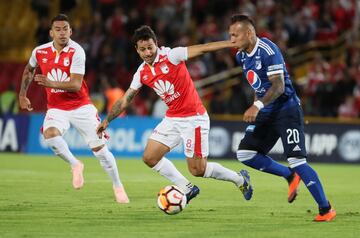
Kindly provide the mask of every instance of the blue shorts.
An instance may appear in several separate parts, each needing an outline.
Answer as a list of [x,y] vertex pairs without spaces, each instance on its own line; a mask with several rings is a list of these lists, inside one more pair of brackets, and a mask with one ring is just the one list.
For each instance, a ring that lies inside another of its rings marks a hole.
[[282,142],[286,158],[293,157],[298,157],[302,158],[307,157],[305,142],[303,118],[303,113],[301,107],[296,105],[277,112],[267,112],[265,113],[260,111],[256,118],[255,122],[249,125],[246,129],[245,136],[240,143],[239,148],[240,149],[257,151],[263,154],[267,154],[272,148],[280,137]]

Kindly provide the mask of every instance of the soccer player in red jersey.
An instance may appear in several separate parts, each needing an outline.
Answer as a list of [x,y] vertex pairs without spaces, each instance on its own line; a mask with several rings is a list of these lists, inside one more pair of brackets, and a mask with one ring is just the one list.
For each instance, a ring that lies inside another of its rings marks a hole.
[[[114,194],[117,202],[122,203],[128,203],[129,200],[119,177],[116,161],[113,155],[108,149],[103,138],[99,138],[95,130],[100,123],[97,110],[91,102],[88,93],[88,89],[83,77],[85,73],[85,53],[82,47],[77,43],[70,39],[72,32],[67,15],[61,14],[52,19],[51,24],[50,35],[53,41],[39,46],[34,49],[28,63],[24,69],[19,97],[20,107],[29,111],[33,110],[30,100],[26,96],[28,88],[33,79],[39,85],[45,88],[47,96],[47,111],[43,125],[43,134],[45,141],[53,151],[57,155],[71,165],[73,177],[73,188],[78,189],[83,188],[84,182],[83,173],[84,167],[83,163],[72,154],[62,136],[71,126],[77,129],[100,162],[101,165],[111,178],[113,185]],[[42,74],[38,74],[34,75],[36,67],[40,67]]]
[[143,156],[143,160],[147,165],[179,187],[186,193],[188,202],[199,193],[199,188],[194,185],[179,172],[170,160],[164,155],[180,143],[183,142],[188,168],[191,174],[198,177],[211,178],[233,182],[242,192],[247,201],[252,197],[252,189],[247,171],[243,170],[237,173],[215,162],[207,162],[207,157],[209,153],[209,147],[208,140],[210,125],[208,114],[200,99],[186,66],[185,61],[191,58],[216,50],[232,47],[231,41],[222,41],[186,47],[177,47],[172,49],[165,47],[158,47],[156,35],[149,26],[142,26],[135,31],[133,38],[133,43],[138,54],[144,62],[139,66],[133,78],[130,88],[126,91],[124,96],[115,103],[111,111],[97,129],[99,136],[103,134],[109,123],[127,108],[140,88],[145,85],[153,89],[168,106],[165,118],[155,128],[148,141]]

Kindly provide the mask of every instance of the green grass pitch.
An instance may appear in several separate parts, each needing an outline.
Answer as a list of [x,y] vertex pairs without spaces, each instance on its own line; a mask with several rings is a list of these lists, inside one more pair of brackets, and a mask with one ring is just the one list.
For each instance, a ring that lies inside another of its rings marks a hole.
[[[0,238],[35,237],[87,237],[139,237],[143,238],[160,237],[182,238],[219,237],[267,237],[338,238],[359,237],[360,225],[360,165],[336,165],[314,164],[325,188],[326,194],[337,210],[338,216],[332,223],[317,223],[311,222],[317,212],[317,208],[305,186],[301,183],[299,196],[293,204],[287,204],[287,183],[281,178],[262,173],[248,168],[254,188],[253,200],[246,201],[232,183],[192,177],[187,170],[184,161],[174,161],[175,165],[201,189],[200,195],[189,204],[181,214],[170,216],[165,214],[156,207],[157,192],[169,182],[150,169],[140,160],[118,159],[118,164],[121,178],[131,201],[128,205],[115,204],[110,181],[95,158],[82,158],[85,164],[85,187],[79,191],[72,189],[70,169],[66,163],[54,156],[33,156],[21,154],[12,154],[0,153]],[[221,161],[224,166],[238,170],[246,167],[235,160]]]

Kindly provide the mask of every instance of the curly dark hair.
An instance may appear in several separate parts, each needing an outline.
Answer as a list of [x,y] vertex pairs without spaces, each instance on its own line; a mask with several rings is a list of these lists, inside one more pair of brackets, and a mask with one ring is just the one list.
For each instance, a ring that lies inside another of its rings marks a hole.
[[137,47],[137,42],[141,40],[146,40],[153,39],[155,43],[157,43],[157,39],[155,34],[153,30],[148,26],[146,25],[144,25],[136,29],[132,38],[132,41],[135,47]]

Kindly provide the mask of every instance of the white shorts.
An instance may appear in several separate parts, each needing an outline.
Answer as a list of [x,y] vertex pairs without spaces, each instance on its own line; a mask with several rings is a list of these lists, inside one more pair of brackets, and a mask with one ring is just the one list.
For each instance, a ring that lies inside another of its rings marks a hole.
[[181,118],[177,117],[165,117],[157,126],[154,130],[150,137],[150,138],[163,144],[167,146],[172,149],[179,144],[182,140],[184,147],[184,153],[186,157],[191,158],[193,157],[194,153],[199,157],[207,157],[209,153],[209,145],[208,141],[210,124],[209,116],[206,112],[204,115],[194,116]]
[[100,123],[100,119],[98,115],[97,110],[94,105],[88,104],[74,110],[71,110],[49,109],[46,114],[43,125],[43,129],[44,131],[50,127],[54,127],[58,129],[62,135],[70,128],[71,124],[81,135],[90,148],[95,148],[105,144],[105,140],[104,137],[100,138],[98,136],[96,133],[96,128]]

